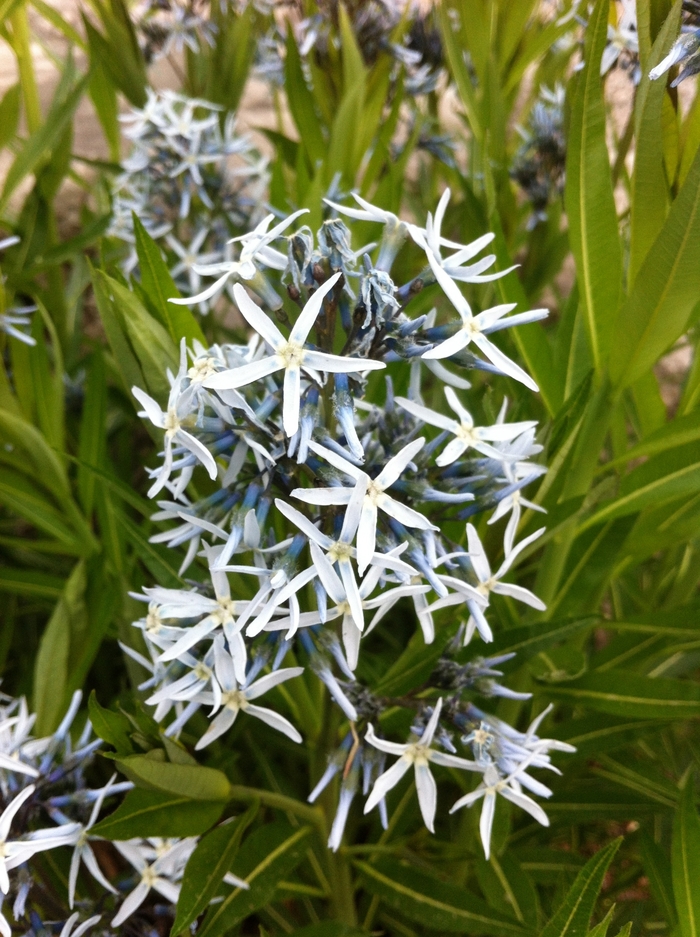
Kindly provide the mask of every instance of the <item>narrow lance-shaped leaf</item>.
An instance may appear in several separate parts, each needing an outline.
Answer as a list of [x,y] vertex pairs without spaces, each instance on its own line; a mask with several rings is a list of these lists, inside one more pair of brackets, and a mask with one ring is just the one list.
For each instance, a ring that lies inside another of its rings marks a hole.
[[672,847],[672,866],[673,890],[680,929],[681,937],[699,937],[700,933],[700,822],[694,803],[694,780],[692,776],[687,779],[674,820]]
[[700,716],[700,686],[689,681],[658,677],[654,678],[629,672],[613,669],[607,671],[589,673],[573,681],[556,686],[548,685],[545,691],[547,696],[560,698],[614,715],[653,719],[680,719]]
[[616,839],[594,855],[579,873],[574,883],[560,907],[542,932],[541,937],[584,937],[588,932],[591,917],[608,868],[621,843],[621,839]]
[[649,369],[656,361],[683,333],[700,294],[700,269],[697,246],[700,241],[700,152],[699,148],[679,194],[673,203],[663,226],[642,264],[630,294],[617,317],[610,360],[610,377],[618,389],[628,386]]
[[428,876],[422,871],[393,860],[383,860],[375,864],[364,862],[355,863],[362,874],[367,890],[411,920],[440,933],[474,934],[491,934],[505,937],[527,933],[516,921],[499,914],[464,889]]
[[196,919],[207,907],[222,885],[223,878],[230,870],[239,848],[243,834],[257,814],[260,804],[254,802],[244,814],[223,824],[210,832],[203,838],[190,858],[185,869],[180,895],[178,900],[176,917],[172,930],[172,935],[177,935],[187,930]]
[[124,840],[134,837],[182,837],[202,834],[218,820],[224,808],[224,802],[193,800],[186,796],[135,788],[127,793],[126,797],[114,812],[93,827],[93,834],[111,840]]
[[666,81],[651,81],[648,71],[659,63],[677,36],[681,3],[677,1],[654,45],[649,66],[642,77],[637,94],[635,121],[635,163],[632,181],[630,224],[630,255],[628,271],[629,282],[633,284],[639,268],[664,223],[668,206],[668,189],[663,158],[662,109],[666,88]]
[[572,110],[566,169],[565,201],[569,220],[571,246],[576,263],[578,285],[594,367],[599,374],[608,355],[612,331],[611,327],[620,302],[622,275],[622,259],[605,132],[605,111],[600,74],[600,63],[606,40],[609,0],[599,0],[588,22],[584,55],[585,65],[579,77],[579,84]]

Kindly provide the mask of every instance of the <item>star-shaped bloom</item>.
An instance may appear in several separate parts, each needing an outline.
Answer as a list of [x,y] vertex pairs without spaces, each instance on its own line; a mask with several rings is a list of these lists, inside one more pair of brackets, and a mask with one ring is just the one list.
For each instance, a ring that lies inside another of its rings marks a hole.
[[[309,538],[311,552],[315,570],[326,592],[338,605],[347,602],[356,625],[362,631],[364,627],[364,618],[362,608],[362,599],[351,561],[357,558],[357,552],[352,543],[360,521],[365,492],[363,486],[359,485],[353,491],[353,498],[348,504],[340,534],[337,540],[323,533],[299,511],[279,499],[275,503],[279,511]],[[415,574],[415,570],[397,557],[391,557],[385,554],[374,553],[368,565],[395,571],[410,576]],[[340,577],[335,573],[336,568]]]
[[484,801],[480,819],[480,833],[486,858],[490,856],[490,840],[495,810],[496,798],[498,794],[526,811],[543,826],[549,826],[548,817],[539,805],[520,790],[518,776],[530,762],[526,761],[508,777],[502,777],[494,765],[488,765],[484,771],[483,780],[476,789],[457,800],[450,810],[451,813],[465,806],[470,806],[483,797]]
[[489,340],[488,335],[500,329],[536,321],[544,318],[550,313],[545,309],[533,310],[515,315],[504,321],[505,316],[515,308],[516,304],[502,304],[483,311],[477,315],[473,315],[469,304],[454,281],[438,262],[430,250],[427,254],[429,263],[437,281],[460,316],[462,323],[457,332],[437,346],[424,353],[423,357],[430,359],[446,358],[458,353],[473,342],[486,357],[503,373],[519,381],[534,391],[538,390],[537,385],[523,369],[513,362]]
[[185,246],[171,234],[166,234],[165,239],[180,261],[171,269],[171,276],[175,279],[183,273],[188,277],[190,289],[195,292],[200,288],[201,280],[200,275],[196,272],[195,267],[203,263],[207,263],[214,260],[221,255],[218,251],[199,253],[209,232],[207,228],[203,226],[194,236],[189,246]]
[[297,432],[299,422],[302,370],[334,372],[354,372],[386,368],[384,362],[368,359],[343,357],[307,348],[305,342],[321,310],[324,299],[333,288],[341,276],[339,271],[328,279],[308,300],[291,330],[289,338],[285,338],[269,317],[253,302],[240,284],[234,285],[234,293],[239,310],[247,321],[265,340],[273,350],[273,354],[256,362],[213,375],[204,382],[204,386],[214,389],[236,389],[262,379],[284,369],[283,396],[283,428],[289,438]]
[[[469,558],[478,581],[475,587],[461,580],[450,576],[440,576],[443,583],[454,587],[457,591],[443,598],[439,599],[429,607],[430,612],[465,601],[471,613],[465,636],[465,645],[471,640],[476,629],[485,641],[493,641],[493,635],[482,610],[489,606],[491,593],[509,596],[538,610],[546,610],[546,605],[528,589],[515,584],[501,582],[502,577],[506,574],[519,554],[545,532],[545,527],[536,531],[507,552],[503,562],[496,572],[492,573],[488,558],[477,532],[473,525],[469,523],[466,528],[469,552],[461,555]],[[439,559],[441,563],[460,554],[449,554]]]
[[420,513],[393,498],[386,492],[399,478],[408,465],[424,445],[426,439],[420,438],[406,445],[390,460],[376,478],[372,478],[340,455],[311,441],[309,448],[339,470],[355,480],[355,487],[307,488],[298,488],[291,491],[292,496],[311,504],[322,505],[346,505],[350,503],[358,487],[363,488],[363,500],[356,540],[358,569],[362,575],[370,563],[375,552],[377,522],[379,509],[408,527],[426,530],[437,528]]
[[[443,237],[441,233],[442,222],[451,194],[447,187],[440,198],[434,217],[429,211],[427,217],[425,230],[413,225],[409,225],[409,231],[414,241],[425,251],[427,256],[436,260],[452,279],[472,283],[489,282],[502,277],[512,271],[515,267],[489,274],[484,275],[483,271],[492,266],[496,259],[496,254],[488,255],[469,267],[464,265],[484,249],[496,236],[492,233],[486,234],[467,245],[461,245]],[[442,257],[441,251],[443,247],[455,249],[455,253],[446,258]]]
[[72,910],[74,905],[76,882],[82,860],[90,873],[101,886],[113,894],[118,894],[117,890],[110,884],[101,871],[89,841],[89,832],[96,822],[102,807],[104,800],[111,792],[112,786],[116,778],[115,773],[104,788],[100,791],[94,804],[87,824],[81,827],[75,845],[71,861],[69,873],[69,906]]
[[125,899],[111,923],[112,927],[118,927],[142,905],[152,888],[173,904],[177,904],[181,886],[171,880],[181,874],[182,859],[192,853],[197,839],[187,838],[170,844],[166,842],[163,849],[156,849],[155,853],[155,861],[149,862],[154,854],[153,847],[143,845],[137,840],[113,843],[116,848],[141,876],[139,883],[136,887]]
[[279,270],[279,257],[283,259],[286,267],[286,257],[268,246],[297,218],[308,210],[301,209],[280,222],[268,231],[269,225],[274,218],[272,214],[263,219],[253,231],[229,242],[240,241],[243,245],[238,259],[210,265],[197,265],[193,268],[197,274],[206,275],[221,274],[217,280],[203,291],[195,296],[167,300],[173,304],[192,305],[206,301],[216,294],[232,276],[247,280],[254,280],[258,273],[254,260],[258,259],[266,265]]
[[[602,56],[600,74],[605,75],[615,64],[622,53],[627,52],[637,56],[639,52],[639,36],[637,27],[636,6],[635,0],[622,0],[622,13],[616,25],[608,24],[607,31],[607,43]],[[639,82],[640,72],[638,66],[633,76],[635,84]]]
[[182,411],[179,405],[182,385],[187,377],[187,360],[185,348],[183,344],[180,368],[177,375],[173,378],[166,410],[161,410],[160,404],[138,387],[132,387],[132,392],[144,409],[139,415],[148,417],[155,426],[165,430],[164,445],[164,463],[148,493],[148,497],[153,497],[164,487],[170,476],[173,466],[173,446],[180,445],[189,451],[207,470],[213,481],[217,476],[217,468],[215,460],[205,445],[187,430],[186,426],[194,424],[196,417]]
[[[215,717],[207,730],[195,746],[196,750],[201,750],[223,734],[232,726],[240,712],[257,718],[281,732],[298,744],[303,739],[297,730],[287,719],[270,709],[252,704],[251,701],[257,698],[276,686],[303,673],[304,667],[284,668],[270,673],[247,685],[237,681],[231,656],[223,645],[223,641],[220,636],[215,639],[216,648],[215,667],[216,676],[222,691],[221,698],[222,709]],[[201,694],[203,700],[208,694]]]
[[501,459],[505,453],[488,444],[487,440],[498,441],[509,441],[523,432],[536,426],[536,421],[525,421],[509,424],[501,422],[488,427],[475,427],[473,418],[460,401],[451,387],[446,387],[444,391],[449,406],[460,418],[456,420],[403,397],[397,397],[396,402],[418,419],[451,433],[455,436],[436,460],[437,466],[446,466],[457,460],[467,449],[473,448],[487,457]]
[[429,767],[429,763],[472,771],[481,771],[480,767],[474,762],[430,748],[436,731],[442,706],[442,699],[439,699],[427,724],[420,738],[406,744],[400,744],[377,738],[371,724],[367,727],[366,738],[369,743],[384,753],[399,756],[398,761],[390,768],[378,777],[365,805],[364,813],[371,811],[401,779],[410,768],[414,768],[416,785],[420,809],[426,827],[433,833],[437,801],[437,787]]

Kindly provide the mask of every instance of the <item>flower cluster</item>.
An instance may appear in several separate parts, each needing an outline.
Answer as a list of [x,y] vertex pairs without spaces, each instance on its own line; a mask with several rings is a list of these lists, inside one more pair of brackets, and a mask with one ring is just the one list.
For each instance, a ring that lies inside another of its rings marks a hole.
[[[85,776],[92,773],[92,759],[102,743],[93,737],[89,720],[73,741],[71,733],[79,713],[81,693],[77,691],[58,729],[48,737],[36,738],[31,735],[37,716],[29,712],[26,700],[0,695],[0,794],[3,804],[0,816],[0,935],[10,937],[12,929],[3,906],[6,899],[12,900],[10,915],[18,922],[28,919],[31,924],[30,934],[45,934],[43,922],[33,907],[35,892],[41,906],[42,885],[31,860],[36,854],[59,848],[70,850],[66,902],[66,921],[60,937],[80,937],[102,920],[109,895],[114,909],[110,926],[114,930],[99,928],[103,937],[119,933],[121,925],[154,897],[169,908],[177,902],[184,868],[198,841],[197,836],[183,839],[133,839],[108,843],[93,831],[105,803],[133,788],[130,781],[117,782],[115,773],[103,787],[91,788]],[[81,870],[89,874],[102,888],[102,897],[95,901],[79,885]],[[154,932],[146,917],[130,921],[130,933],[147,935]],[[223,881],[247,889],[247,883],[230,874]],[[87,920],[77,926],[79,919],[87,914]]]
[[532,214],[528,220],[529,231],[547,218],[547,208],[552,198],[563,194],[565,181],[566,145],[564,130],[564,89],[558,85],[553,92],[542,86],[538,100],[534,104],[525,128],[518,128],[524,141],[515,155],[510,175],[523,190],[532,206]]
[[[149,89],[147,102],[142,109],[134,109],[120,118],[126,127],[125,134],[133,143],[132,152],[123,164],[124,173],[117,179],[113,200],[113,218],[110,234],[134,244],[133,214],[137,216],[148,232],[164,248],[171,263],[171,272],[179,288],[192,293],[199,288],[202,267],[225,261],[230,255],[229,238],[257,223],[260,216],[260,204],[267,190],[268,176],[265,160],[256,152],[248,138],[238,133],[235,114],[226,114],[216,105],[170,91],[156,92]],[[128,271],[137,264],[136,252],[132,251],[126,265]]]
[[[494,640],[489,611],[494,594],[540,609],[545,605],[529,590],[506,580],[516,562],[544,531],[538,530],[516,543],[522,505],[540,510],[520,493],[545,470],[530,459],[540,452],[533,420],[508,421],[505,402],[494,425],[478,425],[461,396],[471,385],[459,371],[501,373],[536,390],[533,380],[493,341],[495,331],[545,317],[546,309],[511,314],[513,305],[499,305],[474,314],[458,284],[488,282],[509,271],[494,272],[495,255],[475,259],[493,238],[489,234],[465,246],[445,238],[442,228],[450,194],[447,190],[422,228],[356,197],[354,206],[326,203],[336,216],[325,221],[315,237],[307,226],[288,233],[300,212],[271,228],[272,215],[239,241],[240,255],[207,290],[180,302],[199,303],[227,284],[252,336],[246,345],[183,348],[166,409],[137,387],[133,389],[146,417],[164,432],[163,462],[152,470],[151,497],[168,492],[154,518],[177,523],[153,539],[187,548],[181,572],[202,556],[208,569],[208,581],[182,589],[154,586],[134,595],[148,605],[137,622],[149,656],[125,647],[151,674],[143,686],[167,735],[177,735],[198,710],[206,711],[211,721],[195,746],[200,750],[227,733],[239,717],[261,720],[298,743],[303,737],[287,717],[257,700],[288,680],[290,694],[306,665],[325,685],[347,721],[311,801],[335,775],[341,774],[340,804],[328,844],[338,848],[356,791],[370,792],[364,811],[377,807],[384,818],[386,794],[413,765],[423,818],[432,831],[437,793],[429,764],[459,768],[482,775],[481,785],[452,809],[484,797],[483,841],[488,853],[495,795],[499,793],[546,823],[542,810],[522,789],[547,797],[552,792],[528,773],[531,768],[553,768],[547,751],[563,746],[536,737],[537,722],[524,735],[476,708],[471,697],[520,696],[498,683],[500,657],[485,659],[464,650],[476,633],[486,642]],[[401,601],[412,603],[425,642],[448,646],[430,679],[403,699],[387,698],[357,677],[363,640],[380,625],[391,628],[390,611]],[[474,523],[466,522],[467,550],[444,533],[484,510],[492,510],[491,524],[506,517],[502,561],[494,573]],[[411,301],[430,284],[437,285],[457,313],[438,325],[435,311],[411,317]],[[400,745],[381,737],[384,713],[397,705],[415,713],[409,742]],[[425,265],[406,283],[392,279],[395,259],[409,239],[425,253]],[[381,224],[379,243],[355,249],[346,219]],[[209,492],[193,503],[185,492],[198,464],[210,475]],[[407,396],[395,395],[391,378],[373,373],[396,363],[406,368]],[[439,626],[435,615],[448,605],[463,614],[461,627]],[[434,410],[424,398],[426,371],[432,385],[442,382],[450,416],[442,410],[442,393],[430,389]],[[455,729],[471,758],[461,757],[451,739]],[[399,759],[385,771],[386,755]]]

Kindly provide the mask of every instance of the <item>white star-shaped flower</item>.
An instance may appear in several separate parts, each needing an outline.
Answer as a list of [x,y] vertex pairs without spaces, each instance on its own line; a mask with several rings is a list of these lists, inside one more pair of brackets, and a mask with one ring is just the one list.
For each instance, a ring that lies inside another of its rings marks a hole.
[[[301,742],[302,738],[298,731],[286,718],[267,708],[255,705],[250,702],[276,686],[303,673],[304,667],[284,668],[270,673],[247,685],[237,681],[231,656],[223,645],[223,641],[219,635],[215,640],[215,670],[217,679],[222,691],[221,698],[222,709],[215,717],[207,730],[197,743],[194,749],[201,750],[223,734],[232,726],[240,712],[257,718],[281,732],[297,743]],[[200,695],[203,701],[210,702],[208,694],[204,693]]]
[[364,813],[371,811],[401,779],[410,768],[414,768],[416,785],[420,809],[426,827],[433,833],[437,801],[437,786],[429,768],[429,763],[472,771],[483,770],[474,762],[430,748],[436,730],[442,706],[442,699],[439,699],[421,736],[418,740],[404,744],[393,743],[376,737],[371,723],[367,729],[366,738],[369,743],[382,752],[399,756],[398,761],[390,768],[378,777],[365,805]]
[[322,505],[346,505],[350,503],[358,486],[363,488],[363,500],[356,540],[358,569],[362,575],[375,554],[377,518],[379,509],[408,527],[426,530],[437,528],[420,513],[393,498],[386,492],[399,478],[409,463],[424,445],[426,439],[420,438],[404,446],[387,464],[376,478],[371,477],[338,454],[313,442],[309,443],[309,448],[339,470],[355,480],[355,487],[307,488],[298,488],[291,491],[292,496],[311,504]]
[[446,466],[457,460],[467,449],[472,448],[486,456],[500,460],[504,458],[504,453],[489,444],[486,440],[497,441],[509,441],[523,432],[536,426],[536,421],[525,421],[508,424],[501,422],[488,427],[475,427],[473,418],[460,401],[451,387],[445,387],[444,391],[449,407],[459,416],[456,420],[403,397],[397,397],[396,402],[418,419],[444,430],[451,432],[455,437],[436,460],[437,466]]
[[521,382],[534,391],[538,391],[537,385],[525,371],[512,361],[486,337],[492,332],[505,328],[536,321],[546,317],[549,313],[547,309],[534,310],[518,314],[506,320],[502,318],[513,310],[517,304],[502,304],[483,311],[477,315],[473,315],[469,304],[454,281],[433,255],[432,251],[427,251],[427,257],[436,279],[460,316],[462,323],[458,331],[439,345],[424,353],[423,357],[429,359],[441,359],[456,354],[473,342],[486,357],[503,373]]
[[324,299],[333,288],[342,274],[338,272],[328,279],[308,300],[291,330],[289,338],[285,338],[269,317],[253,302],[240,284],[234,285],[234,293],[239,310],[247,321],[264,339],[273,350],[273,354],[247,365],[218,373],[204,381],[204,386],[213,389],[236,389],[262,379],[284,369],[283,396],[283,428],[289,438],[297,432],[299,421],[302,371],[351,372],[382,369],[387,366],[382,362],[370,359],[343,357],[307,348],[305,342],[321,310]]

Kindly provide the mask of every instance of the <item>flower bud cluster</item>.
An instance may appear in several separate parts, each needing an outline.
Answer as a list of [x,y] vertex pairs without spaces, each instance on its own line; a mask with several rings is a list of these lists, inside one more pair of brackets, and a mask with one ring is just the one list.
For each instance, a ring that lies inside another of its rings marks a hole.
[[[151,674],[143,686],[167,735],[177,736],[198,710],[211,720],[196,744],[198,750],[225,736],[238,719],[256,718],[299,743],[303,736],[287,717],[257,700],[288,680],[290,694],[306,666],[322,681],[346,721],[311,800],[336,776],[340,781],[340,803],[328,845],[338,848],[356,792],[368,793],[365,813],[377,806],[386,818],[386,794],[413,765],[423,818],[433,831],[436,799],[430,763],[473,771],[483,776],[475,796],[484,798],[482,836],[487,854],[496,792],[546,823],[546,815],[522,789],[544,796],[552,794],[525,769],[552,768],[547,752],[558,744],[535,736],[535,725],[524,735],[475,709],[472,696],[524,698],[498,682],[503,655],[459,664],[453,659],[474,636],[492,642],[491,600],[498,594],[541,610],[545,605],[529,590],[508,580],[516,561],[544,531],[538,530],[516,543],[522,505],[542,510],[520,492],[545,470],[529,460],[540,451],[533,421],[507,422],[505,402],[495,425],[478,426],[460,395],[471,386],[462,373],[476,369],[503,374],[536,389],[533,380],[491,339],[496,330],[543,318],[545,310],[511,314],[513,305],[500,305],[474,314],[457,283],[484,283],[499,277],[493,255],[474,260],[493,238],[489,234],[468,245],[455,244],[441,234],[449,190],[421,228],[356,196],[354,206],[326,203],[334,213],[314,236],[308,226],[289,232],[301,211],[271,227],[272,215],[237,241],[238,257],[218,267],[219,280],[199,294],[175,302],[199,303],[226,286],[252,332],[248,344],[183,348],[165,410],[140,388],[133,388],[145,418],[164,431],[163,462],[152,470],[151,497],[168,492],[155,519],[177,522],[153,539],[186,548],[181,574],[201,557],[209,573],[189,588],[150,587],[135,595],[148,609],[135,624],[145,639],[148,657],[125,647]],[[378,627],[392,629],[397,602],[411,603],[425,643],[448,644],[433,676],[400,698],[387,697],[357,676],[364,641]],[[486,509],[493,523],[508,515],[501,564],[493,570],[474,523],[466,523],[467,549],[446,534]],[[458,315],[439,325],[436,313],[412,315],[411,302],[429,283],[438,285]],[[377,734],[385,713],[396,705],[412,711],[417,721],[407,744],[392,743]],[[425,255],[424,264],[407,283],[394,281],[395,258],[411,240]],[[380,224],[379,243],[356,248],[347,219]],[[442,383],[449,413],[427,407],[422,392],[425,375]],[[462,627],[439,626],[439,611],[454,606]],[[185,492],[197,468],[201,495],[192,502]],[[455,729],[472,759],[459,756],[451,739]],[[393,393],[393,377],[409,388],[406,397]],[[400,759],[384,771],[386,755]],[[373,374],[392,365],[392,376]]]

